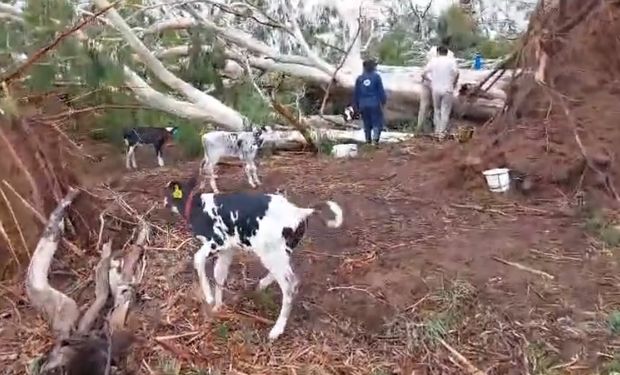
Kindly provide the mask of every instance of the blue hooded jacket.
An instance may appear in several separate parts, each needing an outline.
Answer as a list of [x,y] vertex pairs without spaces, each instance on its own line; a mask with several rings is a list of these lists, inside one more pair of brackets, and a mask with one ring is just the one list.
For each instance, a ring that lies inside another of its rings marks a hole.
[[368,108],[378,108],[386,103],[386,96],[380,75],[375,71],[366,71],[358,77],[355,84],[354,96],[353,101],[355,106],[358,111]]

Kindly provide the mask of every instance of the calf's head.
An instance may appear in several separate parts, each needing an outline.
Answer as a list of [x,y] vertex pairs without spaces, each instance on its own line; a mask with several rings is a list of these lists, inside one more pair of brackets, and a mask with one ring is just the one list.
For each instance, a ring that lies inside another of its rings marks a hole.
[[254,145],[259,148],[262,147],[269,133],[273,132],[272,131],[271,127],[267,126],[262,126],[258,127],[254,127],[252,132],[254,140]]
[[174,180],[169,182],[166,186],[164,202],[164,206],[169,209],[173,212],[177,214],[183,214],[185,205],[189,196],[194,188],[196,184],[196,179],[192,178],[188,183],[184,184]]

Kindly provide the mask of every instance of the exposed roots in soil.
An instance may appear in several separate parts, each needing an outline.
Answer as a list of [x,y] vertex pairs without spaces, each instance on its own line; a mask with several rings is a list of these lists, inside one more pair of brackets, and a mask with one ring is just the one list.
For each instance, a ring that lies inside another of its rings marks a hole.
[[[508,167],[516,174],[527,176],[534,182],[532,187],[541,191],[550,191],[558,187],[572,195],[582,190],[590,191],[601,190],[617,202],[618,196],[614,183],[620,176],[620,166],[615,163],[615,146],[620,140],[620,132],[616,125],[615,113],[620,96],[616,83],[620,75],[620,56],[608,52],[620,47],[617,36],[620,31],[620,9],[615,2],[603,0],[563,0],[544,7],[539,6],[531,20],[528,32],[518,56],[516,68],[524,69],[525,73],[517,77],[512,83],[505,111],[490,124],[478,132],[470,147],[449,158],[458,166],[456,173],[448,178],[451,184],[462,183],[464,177],[468,184],[482,186],[484,182],[480,172],[488,168]],[[587,169],[584,177],[584,162]]]

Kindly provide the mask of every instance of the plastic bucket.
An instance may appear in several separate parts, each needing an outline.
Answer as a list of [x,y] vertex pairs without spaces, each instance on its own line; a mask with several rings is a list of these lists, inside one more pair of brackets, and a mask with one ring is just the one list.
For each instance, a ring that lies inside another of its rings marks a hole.
[[332,149],[332,154],[335,158],[339,158],[356,157],[358,154],[358,148],[357,144],[341,144],[337,145],[334,145]]
[[510,182],[509,169],[505,168],[497,168],[484,171],[483,174],[485,176],[488,187],[491,192],[505,192],[509,190],[510,186]]

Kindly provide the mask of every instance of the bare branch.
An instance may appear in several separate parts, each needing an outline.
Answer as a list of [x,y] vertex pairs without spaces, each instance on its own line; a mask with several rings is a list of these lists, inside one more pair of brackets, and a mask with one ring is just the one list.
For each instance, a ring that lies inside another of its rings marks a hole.
[[62,230],[61,223],[66,209],[80,192],[72,187],[52,213],[31,259],[26,278],[26,293],[33,306],[45,315],[56,336],[61,339],[69,336],[79,316],[78,306],[75,301],[49,284],[48,277],[49,269],[60,239]]
[[95,270],[95,300],[82,317],[78,325],[78,332],[85,334],[91,329],[97,317],[104,306],[110,294],[109,276],[111,249],[111,239],[102,246],[101,260],[99,261]]
[[[214,32],[227,41],[257,54],[263,55],[278,62],[311,66],[315,65],[308,57],[295,55],[283,55],[273,48],[261,41],[254,38],[249,34],[237,29],[222,27],[207,19],[190,7],[185,8],[195,19],[191,22],[196,22],[205,28]],[[178,22],[185,23],[189,23],[188,19],[178,19]]]
[[136,272],[138,268],[138,264],[142,258],[144,253],[144,244],[148,237],[149,225],[143,218],[139,218],[141,225],[140,231],[137,238],[136,244],[131,247],[131,251],[124,256],[120,254],[113,256],[110,264],[109,275],[109,281],[114,300],[114,306],[109,316],[108,320],[111,333],[120,330],[124,327],[126,318],[130,307],[135,298],[135,285],[139,283],[142,276],[136,277]]
[[37,51],[15,70],[11,73],[0,79],[0,82],[8,82],[19,77],[22,73],[38,60],[54,48],[65,38],[76,32],[95,19],[113,7],[118,1],[111,4],[108,4],[92,16],[87,17],[70,29],[66,30],[61,33],[48,45]]
[[[17,219],[17,217],[11,204],[1,186],[0,188],[0,193],[11,216],[15,226],[17,230],[25,252],[31,257],[31,253],[26,241],[22,230]],[[18,264],[19,266],[19,261]]]
[[[118,13],[115,9],[111,9],[106,16],[114,26],[121,34],[130,47],[136,52],[142,61],[157,78],[171,88],[179,92],[196,105],[201,108],[201,112],[212,122],[234,131],[242,130],[244,126],[244,117],[233,109],[225,105],[220,101],[213,97],[204,93],[171,73],[140,40],[134,33],[126,22]],[[100,8],[104,8],[109,6],[108,0],[95,0],[95,4]],[[126,77],[129,68],[125,68]]]
[[323,115],[326,104],[329,97],[332,85],[339,70],[343,67],[357,40],[360,35],[361,31],[361,16],[358,20],[358,26],[357,31],[354,37],[341,61],[335,70],[332,75],[332,79],[331,79],[325,92],[324,98],[323,98],[319,114]]
[[182,118],[203,121],[208,121],[212,118],[203,108],[193,103],[179,100],[155,90],[149,85],[136,73],[125,65],[124,70],[125,80],[127,84],[141,103],[152,108],[160,110]]
[[[2,183],[21,201],[24,206],[30,210],[40,223],[45,224],[46,222],[44,216],[36,209],[23,197],[16,191],[14,187],[5,180],[2,180]],[[74,244],[65,238],[61,238],[62,243],[74,253],[79,256],[83,256],[83,252]]]
[[297,14],[291,9],[289,12],[290,21],[292,25],[292,31],[295,38],[304,52],[317,68],[321,70],[330,75],[336,76],[335,72],[335,68],[328,63],[324,60],[317,54],[313,51],[305,39],[302,32],[297,19]]
[[14,160],[22,171],[29,184],[32,191],[32,199],[34,200],[34,204],[37,209],[43,209],[43,200],[38,187],[31,173],[22,160],[19,156],[16,150],[11,142],[7,137],[4,132],[4,130],[0,129],[0,138],[4,142],[5,146],[3,149],[7,151],[8,153]]
[[144,34],[158,34],[164,31],[171,30],[178,30],[187,29],[195,27],[199,25],[199,21],[189,18],[176,18],[174,19],[166,20],[155,23],[143,31]]

